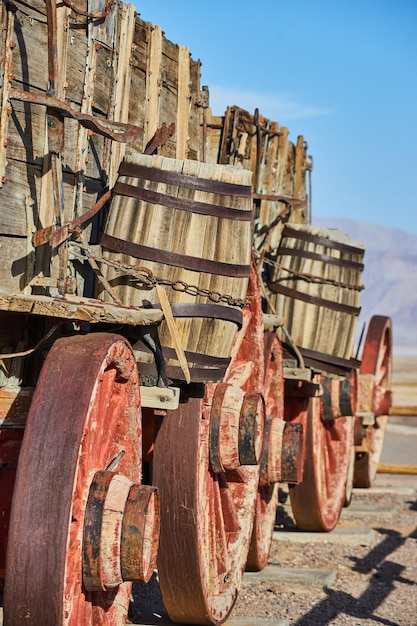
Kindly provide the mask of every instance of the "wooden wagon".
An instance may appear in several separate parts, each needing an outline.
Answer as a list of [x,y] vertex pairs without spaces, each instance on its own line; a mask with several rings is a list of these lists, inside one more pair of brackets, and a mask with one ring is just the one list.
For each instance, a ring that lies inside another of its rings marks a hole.
[[165,607],[173,620],[183,623],[222,625],[233,608],[245,568],[259,570],[266,565],[273,530],[280,481],[290,483],[291,503],[300,529],[332,530],[354,485],[369,486],[375,474],[390,406],[391,324],[385,316],[371,319],[361,360],[352,357],[355,321],[359,312],[363,247],[341,234],[311,227],[306,180],[313,165],[302,136],[294,145],[279,124],[231,105],[222,117],[212,116],[207,87],[200,88],[200,63],[192,59],[187,48],[167,41],[160,27],[142,21],[129,4],[99,0],[30,1],[2,2],[0,52],[0,435],[1,533],[0,556],[5,625],[119,625],[127,621],[132,581],[148,581],[157,565]]

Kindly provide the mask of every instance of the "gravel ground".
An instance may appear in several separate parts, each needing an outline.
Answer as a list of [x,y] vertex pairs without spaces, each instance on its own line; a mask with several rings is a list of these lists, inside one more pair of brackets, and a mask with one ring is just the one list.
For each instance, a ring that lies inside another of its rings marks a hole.
[[[413,487],[414,495],[388,493],[354,493],[352,505],[371,504],[387,507],[387,515],[363,513],[357,516],[347,512],[343,514],[338,526],[342,528],[373,528],[377,533],[375,544],[370,547],[354,547],[326,542],[301,544],[274,540],[270,558],[272,563],[285,567],[319,568],[335,570],[338,576],[332,588],[327,590],[286,585],[284,579],[280,584],[244,586],[232,615],[260,615],[272,618],[286,618],[291,625],[301,626],[346,625],[373,626],[380,623],[389,626],[417,626],[417,478],[412,476],[399,476],[393,477],[378,475],[375,486],[391,484]],[[282,528],[291,528],[294,524],[289,505],[283,505],[278,508],[277,523]],[[395,512],[389,512],[389,507],[395,507]]]
[[[338,528],[372,528],[377,532],[373,546],[349,546],[325,542],[300,544],[287,541],[274,540],[270,557],[270,563],[287,568],[316,568],[337,571],[337,579],[330,589],[286,584],[285,580],[268,584],[256,583],[256,578],[244,583],[232,615],[248,617],[257,616],[269,619],[272,626],[284,618],[290,625],[301,626],[347,625],[374,626],[379,623],[388,626],[417,626],[417,477],[378,475],[375,486],[402,486],[414,490],[409,494],[370,490],[358,493],[355,489],[352,501],[352,507],[372,504],[385,507],[385,513],[353,513],[347,509],[342,515]],[[132,617],[135,624],[159,623],[155,615],[166,616],[156,578],[146,585],[135,587],[135,602]],[[276,530],[295,528],[289,502],[278,506]],[[154,614],[154,622],[143,620],[143,613],[150,615]]]

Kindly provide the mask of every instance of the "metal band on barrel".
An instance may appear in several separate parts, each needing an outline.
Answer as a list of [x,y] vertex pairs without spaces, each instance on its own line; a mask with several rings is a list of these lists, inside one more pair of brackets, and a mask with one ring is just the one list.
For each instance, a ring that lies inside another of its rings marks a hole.
[[120,182],[117,182],[114,188],[114,194],[139,199],[143,201],[173,209],[188,211],[198,214],[233,220],[250,221],[252,216],[251,211],[238,209],[225,206],[211,204],[173,196],[165,194]]
[[184,174],[177,172],[148,167],[124,161],[120,166],[119,175],[133,177],[156,182],[183,187],[192,190],[205,191],[212,194],[229,195],[229,196],[250,198],[252,189],[250,185],[244,185],[227,182],[212,180]]
[[110,250],[131,256],[140,259],[157,263],[179,267],[194,271],[214,274],[231,277],[242,278],[248,277],[250,273],[250,265],[241,265],[226,263],[208,259],[203,259],[199,258],[145,246],[113,237],[104,233],[101,239],[101,245]]
[[313,234],[286,226],[283,231],[282,237],[288,237],[301,240],[318,244],[330,248],[339,250],[343,252],[361,255],[364,255],[364,249],[359,248],[337,241],[328,239],[328,238]]
[[269,289],[273,292],[314,305],[323,307],[332,310],[350,314],[350,315],[359,316],[362,307],[355,307],[341,303],[313,296],[301,292],[284,286],[276,282],[268,284]]
[[334,257],[296,248],[292,248],[285,246],[280,246],[278,250],[278,256],[295,256],[298,258],[307,258],[313,260],[317,260],[328,264],[346,267],[361,271],[364,269],[364,264],[348,259]]

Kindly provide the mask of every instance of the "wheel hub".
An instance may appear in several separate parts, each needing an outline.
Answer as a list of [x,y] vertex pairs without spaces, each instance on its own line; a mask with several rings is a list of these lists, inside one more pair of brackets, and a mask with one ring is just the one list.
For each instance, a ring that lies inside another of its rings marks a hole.
[[159,502],[156,487],[135,484],[123,475],[108,471],[100,471],[95,474],[90,487],[84,522],[83,549],[83,581],[85,588],[89,591],[109,590],[127,581],[148,581],[155,567],[159,534]]

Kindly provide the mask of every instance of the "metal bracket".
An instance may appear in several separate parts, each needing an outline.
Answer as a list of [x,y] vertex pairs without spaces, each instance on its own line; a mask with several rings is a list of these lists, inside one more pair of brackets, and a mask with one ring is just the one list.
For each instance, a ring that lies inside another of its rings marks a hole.
[[173,410],[178,408],[180,395],[180,389],[176,387],[163,388],[154,386],[153,387],[141,386],[140,387],[141,406],[147,408],[161,409],[168,410]]
[[284,378],[288,380],[292,380],[311,381],[312,375],[311,369],[309,368],[285,367],[284,368]]

